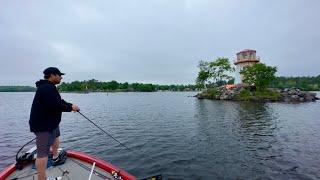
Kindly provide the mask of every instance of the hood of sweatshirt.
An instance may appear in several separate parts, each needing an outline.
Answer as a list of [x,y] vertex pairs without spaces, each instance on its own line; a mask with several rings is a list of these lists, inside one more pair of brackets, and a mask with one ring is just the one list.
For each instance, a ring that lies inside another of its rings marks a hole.
[[53,83],[47,80],[42,80],[44,79],[40,80],[35,83],[36,85],[36,87],[38,87],[45,84],[50,84],[55,85]]

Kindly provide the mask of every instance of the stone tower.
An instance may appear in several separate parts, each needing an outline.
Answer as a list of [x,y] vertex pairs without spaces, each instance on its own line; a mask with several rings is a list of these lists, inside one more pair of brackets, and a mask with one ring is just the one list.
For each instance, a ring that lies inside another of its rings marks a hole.
[[260,62],[260,58],[256,56],[256,50],[246,49],[237,53],[237,58],[234,63],[236,67],[235,70],[235,80],[234,84],[238,84],[242,83],[242,79],[243,79],[241,75],[240,76],[240,71],[245,67],[250,66],[256,63]]

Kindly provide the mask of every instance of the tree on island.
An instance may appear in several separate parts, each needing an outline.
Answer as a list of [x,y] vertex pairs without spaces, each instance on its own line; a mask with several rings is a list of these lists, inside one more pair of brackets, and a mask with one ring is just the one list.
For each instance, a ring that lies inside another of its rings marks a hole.
[[203,88],[204,86],[206,92],[207,90],[207,88],[206,83],[210,77],[210,75],[209,62],[204,61],[200,61],[198,66],[200,70],[198,73],[198,78],[197,76],[196,82],[199,86]]
[[234,71],[234,69],[231,65],[228,58],[225,58],[221,57],[223,58],[218,58],[214,61],[210,62],[202,61],[200,61],[198,66],[200,70],[198,74],[198,76],[196,80],[197,84],[201,84],[206,90],[207,88],[206,83],[212,84],[215,86],[220,86],[225,84],[229,81],[232,80],[233,77],[229,75],[230,73]]
[[277,73],[277,69],[276,67],[268,66],[262,63],[257,63],[252,66],[247,67],[240,71],[240,74],[243,75],[243,81],[244,83],[248,83],[250,85],[255,85],[258,91],[262,91],[266,89],[269,85],[276,77],[275,76],[276,71]]
[[229,75],[234,71],[234,69],[231,65],[228,58],[219,58],[212,62],[211,61],[209,66],[210,68],[210,73],[214,83],[219,86],[226,84],[229,80],[230,81],[233,77]]

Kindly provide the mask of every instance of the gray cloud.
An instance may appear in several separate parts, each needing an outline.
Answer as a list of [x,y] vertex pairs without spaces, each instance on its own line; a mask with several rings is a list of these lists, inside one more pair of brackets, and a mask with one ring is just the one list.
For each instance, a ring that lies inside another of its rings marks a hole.
[[85,80],[93,78],[106,81],[115,80],[122,82],[146,82],[166,84],[177,83],[181,84],[194,83],[197,73],[197,65],[199,60],[211,60],[223,56],[233,60],[238,51],[248,48],[256,49],[263,62],[278,67],[278,75],[294,76],[301,75],[319,75],[320,71],[318,67],[319,60],[317,52],[320,52],[320,14],[318,10],[320,2],[316,0],[311,0],[306,3],[298,0],[274,1],[233,0],[225,1],[221,0],[211,1],[198,0],[152,1],[46,1],[0,1],[0,85],[10,84],[33,85],[34,81],[42,77],[42,70],[48,66],[56,66],[66,73],[64,81]]

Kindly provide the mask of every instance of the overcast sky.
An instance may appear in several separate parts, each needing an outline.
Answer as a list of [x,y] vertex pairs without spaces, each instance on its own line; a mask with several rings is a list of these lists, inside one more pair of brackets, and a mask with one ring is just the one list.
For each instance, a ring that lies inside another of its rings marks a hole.
[[35,81],[43,77],[42,70],[49,66],[55,66],[65,73],[64,81],[69,82],[77,80],[84,80],[95,79],[103,81],[117,80],[119,82],[138,82],[164,84],[185,84],[194,83],[198,70],[197,65],[200,60],[213,60],[218,57],[227,57],[233,62],[236,53],[244,49],[255,49],[263,62],[269,65],[278,67],[278,75],[289,76],[312,76],[320,74],[320,0],[314,0],[263,0],[152,0],[77,1],[59,0],[49,1],[25,0],[0,0],[0,85],[29,85],[33,86]]

